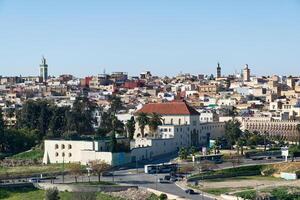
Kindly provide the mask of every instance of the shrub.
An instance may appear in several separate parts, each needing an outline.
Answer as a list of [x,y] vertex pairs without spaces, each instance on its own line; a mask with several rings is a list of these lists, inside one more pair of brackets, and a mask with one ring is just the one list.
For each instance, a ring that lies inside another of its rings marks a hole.
[[53,188],[46,190],[45,196],[45,200],[58,200],[60,199],[59,194],[59,190],[58,192],[57,188]]
[[161,193],[163,194],[160,194],[159,199],[162,200],[167,200],[168,198],[166,194],[165,193]]
[[96,200],[96,193],[90,192],[75,192],[72,194],[72,198],[70,199],[75,200]]

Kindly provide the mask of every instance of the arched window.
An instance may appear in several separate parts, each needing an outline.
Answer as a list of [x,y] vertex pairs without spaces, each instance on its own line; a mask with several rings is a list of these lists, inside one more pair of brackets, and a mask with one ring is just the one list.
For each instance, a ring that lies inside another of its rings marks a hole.
[[63,151],[62,156],[63,157],[65,157],[65,153]]
[[72,153],[69,153],[68,156],[71,157],[72,155]]
[[59,147],[59,145],[57,144],[55,144],[55,149],[58,149]]
[[63,143],[61,146],[61,149],[65,149],[65,145]]
[[68,149],[72,149],[72,145],[70,143],[68,146]]
[[58,152],[56,152],[55,155],[57,158],[59,156]]

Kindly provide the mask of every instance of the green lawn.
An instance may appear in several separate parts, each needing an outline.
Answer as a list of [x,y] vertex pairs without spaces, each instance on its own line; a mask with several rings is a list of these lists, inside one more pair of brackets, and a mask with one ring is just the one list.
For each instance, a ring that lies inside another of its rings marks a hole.
[[277,181],[283,181],[283,179],[274,177],[272,176],[263,176],[257,175],[255,176],[240,176],[236,177],[224,178],[208,179],[204,181],[209,182],[221,182],[226,181],[243,180],[267,180],[274,181],[272,180]]
[[38,160],[42,160],[44,151],[40,149],[35,149],[33,150],[28,151],[13,155],[14,156],[12,156],[8,158],[19,160],[26,160],[30,159],[32,160],[34,159]]
[[[3,200],[43,200],[45,195],[45,191],[36,189],[34,188],[20,188],[18,189],[0,189],[0,199]],[[103,193],[99,193],[98,191],[97,196],[97,200],[124,200],[124,199],[113,197]],[[72,198],[72,193],[68,192],[60,192],[60,199],[63,200],[71,200]]]
[[252,189],[254,188],[248,187],[232,188],[227,187],[221,188],[203,188],[200,186],[187,185],[190,187],[194,189],[197,189],[204,192],[215,195],[219,196],[219,195],[231,192],[243,190]]
[[[0,167],[0,178],[6,178],[8,174],[9,177],[27,176],[30,176],[34,174],[49,173],[57,173],[62,172],[62,164],[50,164],[48,165],[42,165],[26,166],[8,167]],[[67,171],[69,170],[69,164],[65,164],[64,167],[66,172]]]

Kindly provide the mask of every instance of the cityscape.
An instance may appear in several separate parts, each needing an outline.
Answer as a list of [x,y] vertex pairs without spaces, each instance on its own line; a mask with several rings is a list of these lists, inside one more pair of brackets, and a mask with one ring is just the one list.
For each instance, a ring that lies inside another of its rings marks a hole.
[[[132,60],[132,68],[126,66],[129,58],[122,67],[111,67],[104,62],[105,56],[98,54],[99,60],[86,60],[87,63],[94,63],[93,69],[75,66],[58,67],[66,64],[57,65],[66,48],[74,51],[67,41],[71,34],[61,38],[67,42],[61,46],[52,46],[51,42],[58,43],[50,36],[42,40],[46,45],[40,50],[34,38],[39,25],[30,26],[36,23],[36,16],[62,23],[76,12],[73,18],[83,17],[93,21],[97,17],[105,20],[98,23],[110,35],[109,28],[115,27],[116,21],[120,27],[132,25],[130,20],[123,24],[122,16],[131,20],[132,14],[142,22],[151,24],[151,20],[164,20],[169,13],[176,27],[181,30],[181,22],[190,23],[188,7],[194,20],[209,15],[205,12],[196,16],[194,6],[197,12],[215,6],[219,11],[221,3],[175,1],[166,7],[165,2],[146,3],[126,2],[126,10],[113,18],[107,17],[120,10],[123,3],[94,2],[87,8],[85,3],[44,3],[52,8],[59,4],[58,11],[45,12],[46,17],[38,14],[45,11],[41,4],[29,0],[29,11],[34,6],[41,9],[31,17],[24,15],[24,23],[33,23],[27,27],[33,44],[20,58],[28,56],[25,60],[26,65],[34,65],[22,70],[18,62],[11,59],[10,48],[18,52],[17,47],[8,41],[18,37],[13,28],[0,35],[9,50],[0,59],[0,199],[13,200],[152,200],[300,200],[300,79],[298,63],[291,67],[268,67],[260,49],[239,64],[243,57],[238,54],[236,62],[231,60],[228,51],[222,55],[217,51],[214,59],[202,57],[189,61],[187,52],[187,64],[180,68],[182,54],[176,56],[177,50],[168,49],[174,54],[173,60],[178,59],[179,64],[172,67],[164,66],[164,43],[154,49],[163,56],[151,57],[162,64],[152,68],[143,56]],[[153,30],[153,38],[136,35],[138,42],[147,41],[147,46],[133,44],[124,51],[125,56],[130,52],[138,57],[145,51],[152,55],[151,49],[157,44],[154,37],[164,37]],[[0,25],[9,26],[2,18],[15,16],[18,20],[10,22],[15,25],[22,14],[16,14],[25,4],[0,1]],[[285,28],[289,31],[299,33],[299,26],[293,26],[293,22],[300,22],[300,16],[289,6],[299,6],[288,1],[271,5],[273,9],[291,10],[294,17]],[[85,62],[83,58],[90,58],[94,47],[103,43],[91,44],[90,52],[80,51],[80,55],[74,55],[71,62]],[[242,16],[240,12],[230,13],[235,9],[226,7],[223,15],[230,19],[228,25],[236,20],[229,18]],[[253,7],[252,4],[228,1],[229,5]],[[241,24],[259,23],[253,19],[241,17]],[[241,47],[247,36],[240,41],[238,37],[230,42]],[[130,42],[135,31],[128,31],[128,35],[115,37],[127,37]],[[293,53],[282,55],[291,57],[291,62],[298,62]],[[95,28],[81,30],[80,34],[91,33]],[[282,60],[273,50],[275,63]],[[298,39],[296,35],[290,47],[291,51]],[[82,22],[74,20],[77,26],[87,26]],[[112,38],[112,46],[123,48],[122,44],[115,44]],[[137,62],[145,62],[143,67],[135,67]],[[198,67],[191,67],[195,61],[200,63]],[[3,66],[11,60],[12,66]],[[174,10],[183,12],[175,16]],[[117,60],[123,57],[113,54]],[[208,22],[217,23],[214,18]],[[66,11],[68,16],[59,14]],[[117,62],[112,58],[112,66]],[[48,25],[52,27],[51,21],[47,21]],[[261,14],[257,8],[255,14]],[[266,19],[273,18],[266,14]],[[191,36],[198,34],[191,31]],[[287,20],[284,14],[282,21]],[[1,46],[0,51],[6,52]],[[257,6],[259,1],[253,1]],[[253,44],[254,49],[259,47]]]

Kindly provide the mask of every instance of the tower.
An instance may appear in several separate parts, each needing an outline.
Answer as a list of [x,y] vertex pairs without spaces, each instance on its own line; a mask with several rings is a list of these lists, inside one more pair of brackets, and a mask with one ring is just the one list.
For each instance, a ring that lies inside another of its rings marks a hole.
[[48,78],[48,65],[46,64],[46,60],[43,56],[42,58],[42,63],[40,65],[40,77],[42,77],[42,81],[45,82]]
[[221,78],[221,70],[220,63],[217,63],[217,78]]
[[248,68],[248,64],[246,64],[244,69],[243,70],[243,81],[247,82],[250,81],[250,69]]

